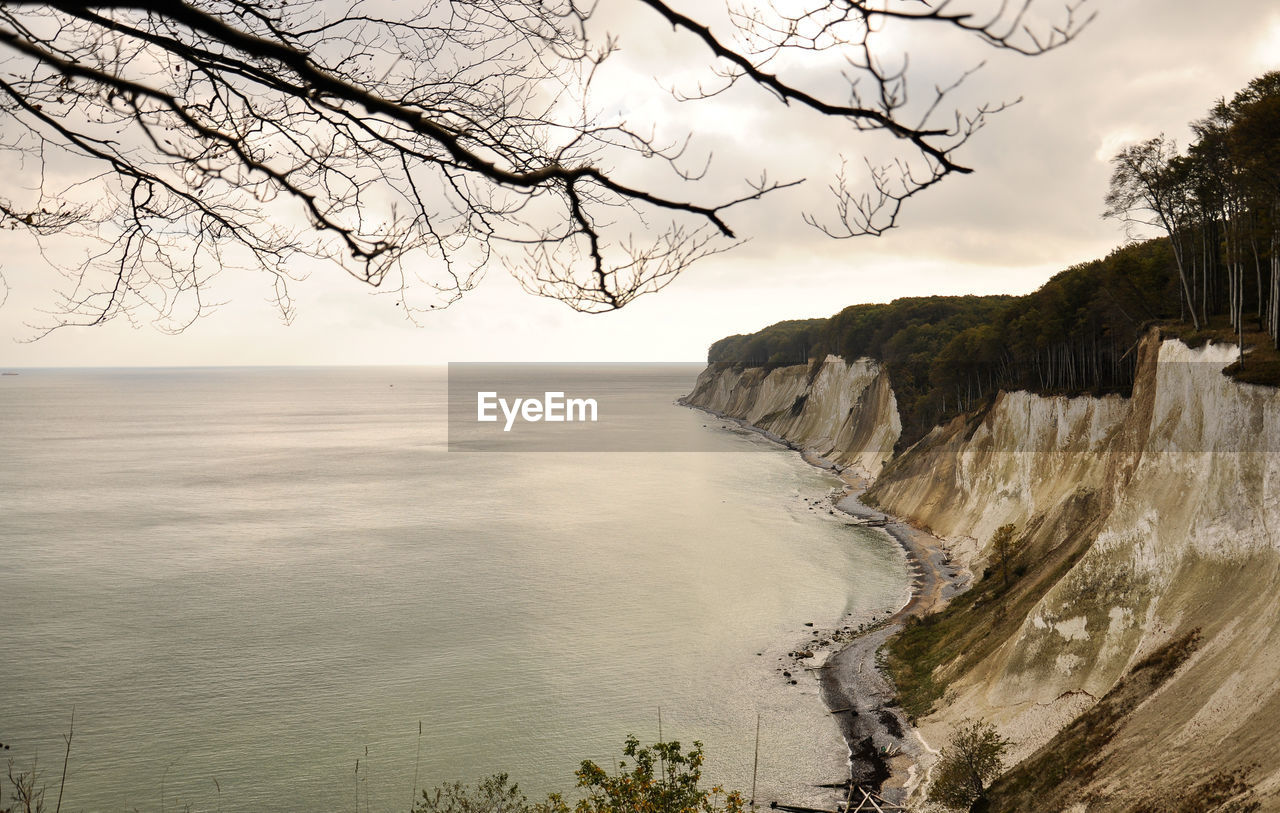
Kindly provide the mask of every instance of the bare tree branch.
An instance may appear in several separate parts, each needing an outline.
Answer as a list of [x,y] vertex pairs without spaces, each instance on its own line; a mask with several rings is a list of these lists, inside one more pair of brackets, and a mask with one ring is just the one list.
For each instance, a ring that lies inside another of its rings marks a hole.
[[[330,261],[361,281],[393,293],[409,318],[458,302],[493,264],[505,267],[529,290],[591,312],[621,308],[638,296],[661,289],[690,264],[740,242],[727,213],[798,181],[747,183],[735,191],[707,185],[707,158],[686,161],[687,141],[665,144],[620,120],[604,120],[589,102],[598,67],[618,48],[614,34],[596,40],[589,10],[570,0],[428,0],[415,4],[365,0],[134,0],[130,2],[7,2],[0,5],[0,152],[22,165],[21,183],[0,198],[0,226],[27,232],[69,280],[59,308],[41,329],[145,318],[178,331],[212,308],[208,281],[225,267],[265,271],[281,318],[293,318],[292,284],[306,261]],[[723,33],[660,0],[637,0],[710,51],[725,82],[758,85],[788,106],[847,122],[856,130],[883,130],[906,144],[910,153],[888,166],[870,168],[871,193],[853,193],[843,177],[836,186],[837,224],[806,218],[832,236],[879,233],[895,225],[903,203],[954,173],[970,172],[954,154],[1001,105],[987,105],[940,126],[932,120],[954,85],[936,88],[932,103],[908,116],[906,66],[887,70],[870,44],[877,26],[886,21],[946,26],[1003,49],[1032,56],[1059,47],[1082,30],[1075,6],[1040,35],[1026,22],[1033,0],[988,15],[903,0],[814,2],[798,11],[730,9],[731,28]],[[847,99],[826,99],[795,84],[771,67],[780,53],[831,49],[844,55],[851,71]],[[98,245],[75,261],[65,260],[67,238]]]

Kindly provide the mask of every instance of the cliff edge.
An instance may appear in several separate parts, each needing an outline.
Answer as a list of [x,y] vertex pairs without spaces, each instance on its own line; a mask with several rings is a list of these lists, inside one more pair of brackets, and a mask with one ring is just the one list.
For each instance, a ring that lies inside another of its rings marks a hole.
[[[1051,811],[1280,810],[1280,682],[1280,444],[1280,392],[1234,381],[1220,372],[1238,355],[1234,346],[1210,345],[1195,350],[1152,332],[1142,340],[1132,397],[1061,397],[1001,392],[982,409],[939,427],[896,457],[891,452],[901,430],[890,380],[872,360],[746,370],[717,364],[705,370],[688,402],[737,417],[875,478],[866,499],[944,538],[953,556],[982,578],[944,611],[908,628],[888,645],[888,659],[904,706],[926,741],[940,748],[953,724],[966,717],[986,718],[1015,742],[1014,766],[993,789],[993,809]],[[996,529],[1008,523],[1016,528],[1013,547],[997,553],[988,546]],[[913,800],[924,801],[930,765],[920,764]]]
[[874,477],[891,458],[902,427],[888,376],[875,361],[864,359],[849,363],[830,355],[825,360],[814,364],[776,367],[746,367],[725,363],[711,363],[700,375],[686,403],[743,421],[776,435],[813,454],[852,469],[865,477]]

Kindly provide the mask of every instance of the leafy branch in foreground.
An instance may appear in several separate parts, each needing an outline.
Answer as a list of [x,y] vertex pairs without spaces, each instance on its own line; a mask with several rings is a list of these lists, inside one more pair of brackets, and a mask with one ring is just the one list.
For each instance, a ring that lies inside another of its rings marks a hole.
[[591,761],[584,761],[577,774],[579,787],[587,790],[588,796],[576,805],[577,813],[624,813],[628,811],[662,811],[672,813],[736,813],[743,809],[743,799],[737,791],[725,792],[719,785],[706,790],[699,786],[703,756],[701,743],[695,742],[693,748],[682,754],[679,741],[657,743],[651,747],[642,747],[633,735],[626,740],[623,754],[634,762],[629,770],[626,760],[619,760],[617,774],[610,774]]
[[628,736],[623,750],[624,758],[617,763],[617,773],[611,773],[589,760],[584,761],[576,774],[578,787],[586,794],[571,806],[561,794],[552,794],[543,802],[530,802],[506,774],[494,775],[472,786],[455,782],[425,792],[415,807],[415,813],[656,813],[740,813],[744,808],[743,798],[736,791],[727,792],[719,787],[704,788],[700,785],[703,754],[700,742],[684,753],[678,741],[662,742],[642,747],[634,736]]

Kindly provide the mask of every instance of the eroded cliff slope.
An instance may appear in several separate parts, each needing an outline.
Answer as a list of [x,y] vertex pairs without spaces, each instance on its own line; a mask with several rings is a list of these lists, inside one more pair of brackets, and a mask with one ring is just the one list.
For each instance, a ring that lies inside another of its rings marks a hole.
[[[955,720],[985,717],[1015,741],[1021,766],[998,789],[997,809],[1082,811],[1280,809],[1280,456],[1280,393],[1236,382],[1220,373],[1237,349],[1216,344],[1195,350],[1153,334],[1143,341],[1133,397],[1069,398],[1002,392],[986,410],[940,427],[894,460],[887,453],[896,437],[890,384],[873,362],[827,362],[811,383],[809,367],[706,371],[690,401],[748,420],[792,441],[879,475],[867,496],[886,509],[939,534],[982,580],[929,627],[906,632],[928,674],[903,674],[925,740],[940,746]],[[987,546],[996,527],[1016,525],[1014,554],[998,563]]]
[[778,367],[742,367],[730,364],[712,364],[700,375],[692,393],[686,399],[690,404],[744,421],[775,434],[815,454],[874,477],[893,454],[894,446],[901,432],[899,414],[887,376],[877,363],[865,358],[849,364],[832,355],[819,364]]

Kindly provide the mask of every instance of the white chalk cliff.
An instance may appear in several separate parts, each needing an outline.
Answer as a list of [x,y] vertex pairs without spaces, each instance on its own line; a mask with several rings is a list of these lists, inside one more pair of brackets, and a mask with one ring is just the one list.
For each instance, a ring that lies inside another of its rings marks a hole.
[[824,363],[770,368],[737,368],[732,365],[713,365],[704,370],[687,400],[692,404],[748,422],[840,464],[850,466],[873,477],[890,458],[902,429],[888,377],[876,362],[864,359],[849,363],[830,355]]
[[885,509],[941,536],[959,560],[977,574],[986,566],[986,546],[997,526],[1014,523],[1023,541],[1059,559],[1035,600],[988,657],[948,674],[946,696],[918,726],[925,739],[939,746],[952,722],[968,716],[989,719],[1017,742],[1016,759],[1027,757],[1106,694],[1146,655],[1198,628],[1201,644],[1174,674],[1130,713],[1105,747],[1103,766],[1070,811],[1126,810],[1140,800],[1193,785],[1217,773],[1245,769],[1262,810],[1280,810],[1280,391],[1231,381],[1220,370],[1236,358],[1236,348],[1218,344],[1195,349],[1153,334],[1142,342],[1133,397],[1043,397],[1024,392],[1001,393],[987,412],[943,425],[895,458],[891,451],[901,429],[888,376],[872,361],[763,369],[707,368],[688,401],[751,422],[814,452],[856,467],[877,478],[867,494]]

